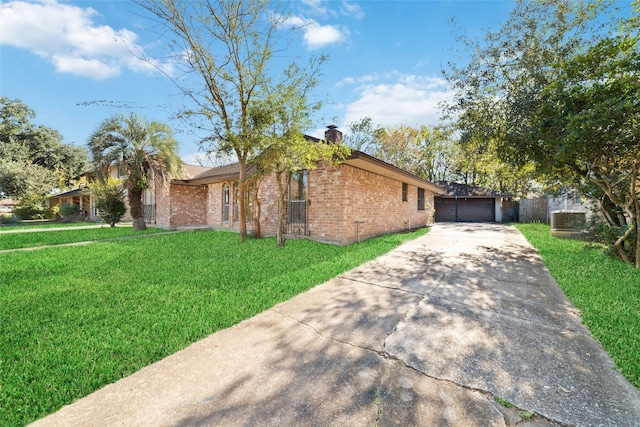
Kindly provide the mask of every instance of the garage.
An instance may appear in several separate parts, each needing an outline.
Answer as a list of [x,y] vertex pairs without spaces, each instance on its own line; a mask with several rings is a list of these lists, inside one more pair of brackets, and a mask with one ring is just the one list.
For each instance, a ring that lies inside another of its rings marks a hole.
[[495,222],[495,198],[452,198],[435,197],[435,222]]
[[511,197],[511,195],[473,185],[443,181],[436,183],[446,191],[443,194],[434,196],[435,218],[435,222],[502,222],[502,212],[501,207],[503,198],[507,197]]

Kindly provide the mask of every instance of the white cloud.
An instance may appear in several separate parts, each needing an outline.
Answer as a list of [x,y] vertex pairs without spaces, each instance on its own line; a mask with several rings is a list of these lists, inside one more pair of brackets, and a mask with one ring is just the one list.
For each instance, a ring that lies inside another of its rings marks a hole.
[[359,84],[368,83],[385,78],[390,78],[397,75],[397,73],[387,73],[383,74],[373,73],[374,74],[369,74],[356,77],[349,76],[344,78],[336,84],[337,87],[341,87],[347,85]]
[[323,6],[323,0],[302,0],[301,3],[307,7],[307,12],[314,16],[321,17],[325,18],[331,15],[335,15],[335,12],[329,10],[327,7]]
[[138,35],[130,30],[124,29],[117,30],[105,25],[98,25],[94,21],[98,14],[92,7],[84,8],[69,4],[60,3],[56,0],[44,0],[29,2],[16,0],[0,4],[0,25],[2,32],[0,43],[28,50],[50,61],[59,72],[75,74],[100,80],[119,75],[123,67],[136,71],[149,71],[149,65],[135,58],[129,50],[144,52],[137,44]]
[[328,45],[343,42],[348,38],[349,34],[348,29],[332,25],[322,25],[312,19],[293,16],[286,20],[285,25],[299,28],[303,31],[305,43],[310,50],[318,49]]
[[404,124],[415,126],[436,124],[440,116],[439,103],[450,98],[451,94],[445,80],[436,77],[409,75],[394,75],[395,81],[375,82],[371,80],[373,75],[363,76],[360,80],[356,77],[354,81],[362,81],[356,88],[359,98],[345,106],[344,124],[358,121],[365,117],[371,117],[373,123],[385,126],[393,126]]
[[120,66],[106,64],[96,59],[86,59],[81,57],[60,55],[52,55],[51,60],[59,72],[75,74],[76,75],[88,77],[100,80],[119,75],[121,71]]
[[357,19],[361,19],[364,17],[364,13],[362,9],[359,5],[345,1],[343,1],[341,8],[341,13],[346,16],[352,16]]

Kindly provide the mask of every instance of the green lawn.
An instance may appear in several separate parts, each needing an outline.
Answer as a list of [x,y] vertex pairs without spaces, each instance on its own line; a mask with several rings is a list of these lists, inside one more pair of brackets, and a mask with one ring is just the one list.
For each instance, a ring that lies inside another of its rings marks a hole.
[[584,322],[595,337],[614,360],[624,376],[639,389],[640,387],[640,271],[611,258],[600,250],[588,247],[584,242],[551,237],[549,225],[539,224],[515,224],[541,255],[550,271],[568,297],[582,313]]
[[67,228],[63,230],[33,232],[5,233],[0,232],[0,250],[23,248],[29,248],[41,246],[62,244],[67,243],[80,242],[122,237],[128,237],[166,231],[158,228],[150,228],[140,231],[135,231],[130,227],[110,227],[106,226],[102,228],[79,229]]
[[239,244],[237,234],[225,232],[199,232],[155,235],[147,238],[104,242],[78,247],[60,247],[0,254],[0,411],[0,425],[22,425],[35,420],[105,385],[130,374],[222,328],[226,328],[377,256],[387,252],[402,242],[426,233],[424,229],[413,233],[389,235],[342,247],[303,240],[289,240],[285,248],[276,248],[274,239],[251,240]]

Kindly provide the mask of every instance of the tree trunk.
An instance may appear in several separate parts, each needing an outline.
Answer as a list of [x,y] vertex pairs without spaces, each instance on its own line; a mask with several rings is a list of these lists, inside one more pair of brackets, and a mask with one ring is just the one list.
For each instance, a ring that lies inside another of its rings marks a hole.
[[133,186],[133,188],[128,188],[129,203],[130,213],[132,217],[133,221],[133,230],[144,230],[147,228],[144,219],[144,214],[142,204],[142,190],[137,187]]
[[261,227],[260,220],[261,222],[261,204],[260,200],[258,196],[259,190],[261,183],[261,178],[255,178],[253,186],[253,190],[250,195],[252,202],[253,206],[252,215],[253,229],[253,233],[254,237],[259,239],[262,238]]
[[277,241],[277,246],[280,247],[285,245],[286,241],[284,234],[284,227],[286,211],[285,206],[286,200],[286,190],[288,186],[288,174],[285,175],[287,185],[282,183],[282,173],[276,173],[276,178],[278,186],[278,218]]

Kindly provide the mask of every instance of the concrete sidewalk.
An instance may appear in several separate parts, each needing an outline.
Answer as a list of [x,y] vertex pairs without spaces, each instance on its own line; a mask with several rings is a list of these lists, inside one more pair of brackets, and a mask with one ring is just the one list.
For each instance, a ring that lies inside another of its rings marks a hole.
[[[64,231],[83,229],[104,228],[110,228],[110,225],[102,222],[100,223],[88,223],[85,225],[75,225],[55,227],[42,227],[40,228],[24,226],[23,228],[18,228],[6,230],[2,229],[5,227],[0,227],[0,234],[32,233],[39,232]],[[120,228],[127,227],[132,227],[132,222],[124,222],[122,223],[117,223],[116,227]]]
[[[556,284],[533,249],[514,227],[486,224],[436,224],[430,233],[274,308],[216,334],[92,394],[33,424],[37,426],[256,426],[360,426],[521,425],[640,426],[640,393],[613,368],[613,363],[582,325],[580,317]],[[512,403],[516,408],[508,409],[494,401],[495,396]],[[524,411],[538,414],[529,419]]]

